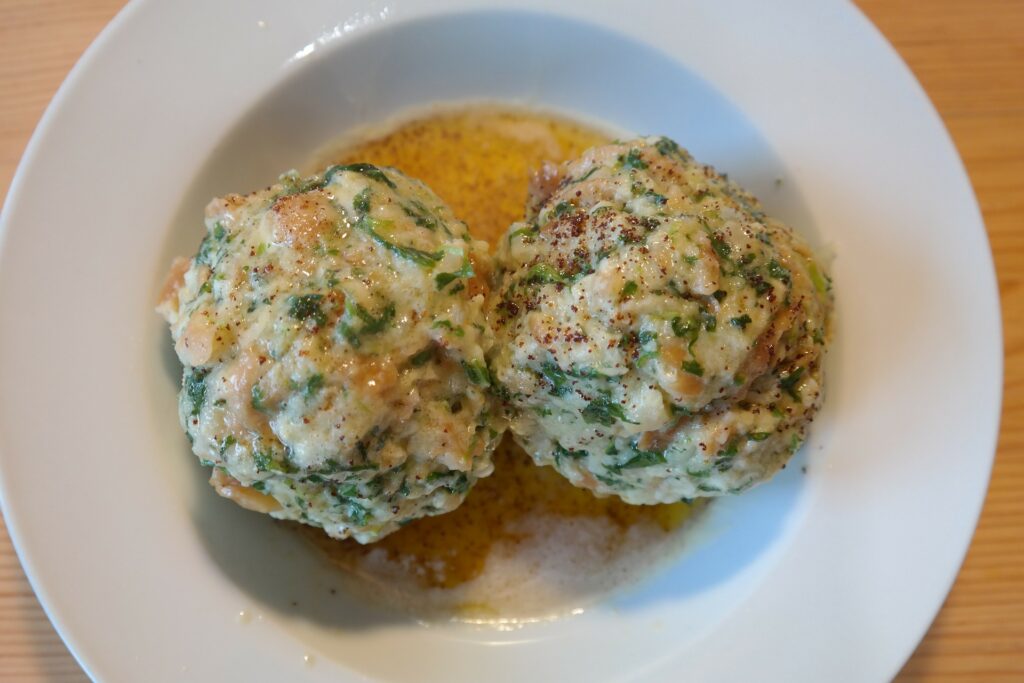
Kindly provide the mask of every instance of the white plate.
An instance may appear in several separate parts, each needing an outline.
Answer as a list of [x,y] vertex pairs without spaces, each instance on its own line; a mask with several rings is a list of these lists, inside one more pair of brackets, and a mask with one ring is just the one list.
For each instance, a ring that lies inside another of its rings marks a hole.
[[[974,197],[950,140],[922,91],[889,46],[852,6],[842,2],[654,3],[564,1],[552,12],[542,0],[310,0],[237,2],[135,2],[110,26],[69,76],[32,140],[5,206],[0,261],[0,443],[4,513],[28,575],[55,625],[86,669],[101,681],[331,680],[504,681],[528,680],[879,681],[892,676],[924,632],[956,575],[984,496],[994,444],[1001,388],[1001,337],[993,268]],[[716,506],[688,553],[671,569],[632,592],[579,616],[505,631],[459,625],[426,627],[359,609],[328,590],[335,580],[289,533],[212,495],[177,426],[174,397],[178,370],[152,304],[171,255],[193,251],[200,237],[200,208],[213,194],[261,186],[342,130],[428,101],[470,98],[512,99],[566,110],[639,132],[666,133],[757,192],[772,211],[833,250],[839,327],[830,359],[827,405],[798,464],[764,487]]]

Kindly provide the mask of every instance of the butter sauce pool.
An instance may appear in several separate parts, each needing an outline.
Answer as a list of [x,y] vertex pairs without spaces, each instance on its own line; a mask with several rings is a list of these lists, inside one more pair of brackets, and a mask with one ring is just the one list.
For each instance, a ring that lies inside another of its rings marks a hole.
[[[507,436],[495,454],[495,474],[479,482],[461,507],[449,514],[422,519],[371,545],[333,540],[314,528],[302,527],[300,531],[336,565],[354,592],[377,596],[386,603],[425,618],[451,618],[480,623],[532,620],[567,614],[649,574],[680,549],[687,521],[702,507],[701,503],[648,506],[631,506],[615,498],[600,498],[573,486],[548,467],[539,467]],[[512,222],[522,218],[531,173],[547,161],[558,162],[580,155],[586,148],[608,142],[611,136],[591,126],[535,110],[488,105],[469,105],[457,108],[435,109],[386,128],[351,133],[317,153],[305,171],[314,172],[332,164],[362,162],[395,167],[427,184],[468,224],[473,235],[494,245]]]

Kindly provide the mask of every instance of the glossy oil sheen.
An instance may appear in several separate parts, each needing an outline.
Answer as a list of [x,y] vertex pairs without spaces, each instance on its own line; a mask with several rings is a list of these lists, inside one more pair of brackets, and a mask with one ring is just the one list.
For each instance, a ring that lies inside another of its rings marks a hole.
[[[495,474],[478,482],[465,503],[454,512],[416,522],[374,544],[362,546],[352,541],[335,541],[314,530],[303,532],[347,573],[366,583],[392,604],[424,616],[455,616],[469,620],[545,618],[576,609],[613,589],[634,582],[679,547],[684,522],[699,505],[633,506],[574,487],[550,468],[534,466],[528,455],[507,436],[495,456]],[[586,148],[609,141],[607,133],[565,118],[533,110],[480,104],[432,111],[390,127],[348,135],[317,153],[308,171],[336,163],[366,162],[394,167],[429,184],[469,226],[472,235],[494,244],[512,222],[522,218],[530,175],[545,162],[559,162],[579,155]]]

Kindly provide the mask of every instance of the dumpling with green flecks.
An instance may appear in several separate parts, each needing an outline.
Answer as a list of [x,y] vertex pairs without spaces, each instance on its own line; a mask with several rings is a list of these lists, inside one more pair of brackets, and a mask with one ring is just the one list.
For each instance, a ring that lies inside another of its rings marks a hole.
[[491,473],[491,453],[504,429],[489,395],[485,355],[494,340],[483,320],[489,262],[486,245],[471,239],[466,227],[428,187],[394,169],[357,164],[333,167],[306,180],[291,172],[267,190],[215,199],[206,209],[206,235],[195,257],[176,261],[158,309],[169,323],[176,353],[184,366],[179,416],[196,455],[212,470],[211,482],[218,492],[251,509],[323,528],[332,537],[372,542],[415,519],[452,510],[460,504],[475,481]]
[[512,225],[498,248],[490,317],[497,339],[489,355],[495,390],[503,397],[514,437],[538,464],[552,466],[576,485],[639,505],[740,492],[774,475],[801,444],[822,397],[822,359],[828,338],[832,305],[831,283],[809,248],[791,228],[765,215],[755,198],[709,166],[700,164],[669,138],[651,137],[597,147],[559,167],[547,166],[536,176],[524,221]]

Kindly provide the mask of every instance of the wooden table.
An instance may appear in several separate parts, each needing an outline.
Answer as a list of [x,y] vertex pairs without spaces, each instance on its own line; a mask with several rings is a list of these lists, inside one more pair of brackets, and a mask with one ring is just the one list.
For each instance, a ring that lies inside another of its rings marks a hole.
[[[1024,0],[860,0],[860,6],[891,40],[919,78],[946,122],[965,162],[979,198],[994,253],[1002,301],[1006,355],[1005,396],[998,453],[990,489],[978,530],[952,593],[925,638],[897,679],[901,681],[1024,681]],[[0,187],[7,188],[28,138],[49,100],[75,60],[122,5],[124,0],[0,0]],[[24,576],[4,529],[0,524],[0,681],[81,681],[86,679],[48,622]]]

